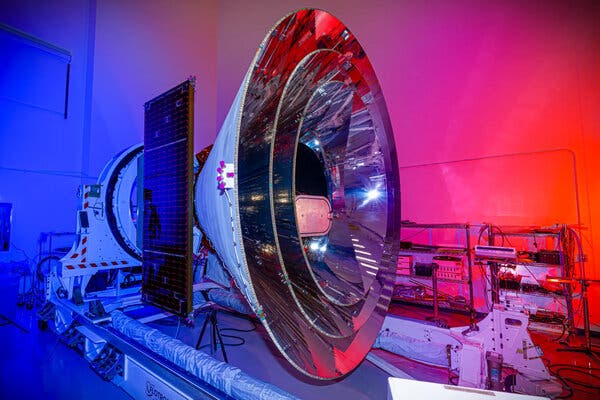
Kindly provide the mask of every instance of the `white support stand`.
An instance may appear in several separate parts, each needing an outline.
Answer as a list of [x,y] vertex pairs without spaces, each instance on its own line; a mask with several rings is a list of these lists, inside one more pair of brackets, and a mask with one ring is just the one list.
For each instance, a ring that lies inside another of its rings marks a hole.
[[492,312],[478,324],[479,331],[470,331],[467,326],[448,329],[426,324],[422,322],[393,316],[386,317],[379,337],[374,345],[409,358],[436,364],[458,372],[459,376],[458,385],[473,388],[486,388],[488,375],[486,353],[492,352],[502,356],[504,367],[519,371],[514,388],[515,392],[542,396],[557,396],[562,390],[562,386],[552,377],[542,361],[541,349],[534,344],[528,332],[528,314],[506,310],[497,305]]

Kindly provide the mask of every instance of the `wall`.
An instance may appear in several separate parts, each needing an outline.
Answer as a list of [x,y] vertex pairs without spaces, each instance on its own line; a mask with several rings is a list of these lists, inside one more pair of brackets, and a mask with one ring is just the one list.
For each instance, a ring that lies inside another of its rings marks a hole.
[[[594,243],[600,240],[595,233],[600,227],[600,217],[593,206],[600,203],[600,181],[595,177],[600,168],[600,114],[600,7],[590,2],[452,1],[322,1],[318,2],[268,1],[261,7],[242,1],[228,0],[219,3],[217,126],[222,122],[258,45],[272,24],[291,10],[306,6],[322,7],[343,20],[361,41],[379,77],[387,102],[397,143],[402,185],[403,218],[423,222],[490,222],[500,224],[525,224],[582,223],[585,249],[589,257],[587,277],[600,278],[600,254]],[[597,289],[592,296],[594,310],[600,307],[600,294]],[[593,312],[593,321],[600,330],[600,313]]]
[[195,146],[198,151],[212,142],[215,134],[216,90],[216,64],[217,0],[184,0],[175,2],[164,0],[135,0],[131,1],[99,0],[98,4],[96,26],[96,41],[94,57],[94,84],[91,132],[91,146],[90,169],[99,172],[108,159],[123,148],[143,140],[144,103],[193,75],[197,77],[195,113]]
[[[88,155],[83,151],[84,136],[83,129],[88,83],[87,66],[88,31],[91,11],[89,1],[66,0],[47,2],[24,0],[0,7],[0,21],[70,51],[72,56],[69,97],[68,118],[64,119],[63,113],[40,108],[0,97],[0,202],[13,202],[13,227],[11,237],[13,244],[21,250],[13,249],[12,259],[22,260],[26,257],[33,258],[37,253],[37,242],[40,232],[57,231],[73,231],[75,222],[75,210],[78,204],[76,197],[77,186],[82,182],[82,164]],[[6,73],[5,68],[13,62],[13,54],[1,54],[0,73]],[[19,82],[25,92],[34,81],[39,85],[44,79]],[[34,104],[44,99],[29,99]],[[45,74],[33,66],[36,74]]]
[[[112,0],[86,1],[64,0],[48,3],[32,0],[12,3],[10,7],[0,7],[0,21],[72,52],[68,118],[64,119],[61,113],[45,110],[0,98],[0,202],[13,202],[13,221],[12,242],[31,258],[37,253],[37,242],[40,232],[55,231],[73,231],[75,227],[75,211],[79,205],[76,193],[79,184],[93,182],[106,162],[120,150],[143,140],[143,103],[193,75],[197,77],[195,143],[198,150],[211,143],[215,134],[216,84],[216,1],[179,1],[174,3],[164,0],[120,2]],[[24,258],[23,252],[14,249],[13,259]]]

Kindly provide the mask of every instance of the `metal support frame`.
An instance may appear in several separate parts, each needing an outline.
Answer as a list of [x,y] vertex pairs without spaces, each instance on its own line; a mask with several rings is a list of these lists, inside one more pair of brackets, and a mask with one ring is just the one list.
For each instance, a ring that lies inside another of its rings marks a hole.
[[[565,237],[571,229],[567,225],[563,224],[552,228],[553,230],[549,232],[536,232],[537,227],[522,227],[515,231],[503,231],[500,235],[526,238],[532,236],[548,236],[554,238],[559,245],[561,278],[565,278],[560,282],[563,286],[563,293],[567,323],[567,330],[569,335],[574,334],[576,330],[574,321],[573,292],[570,282],[573,282],[573,267],[574,261],[565,255],[571,251],[565,247]],[[499,268],[498,263],[504,261],[500,259],[496,260],[488,260],[488,264],[490,268],[490,280],[492,287],[492,304],[500,304],[500,283],[498,278]],[[487,224],[488,240],[488,245],[494,246],[497,233],[494,232],[495,225]],[[580,273],[584,278],[585,270],[582,265]],[[582,295],[585,290],[582,284]],[[514,263],[514,260],[506,260]]]
[[[473,226],[468,223],[456,223],[434,224],[427,224],[408,222],[409,223],[404,222],[401,227],[408,228],[412,228],[429,229],[429,242],[431,247],[435,247],[432,243],[433,239],[432,232],[435,229],[453,229],[457,230],[457,237],[459,232],[464,230],[465,236],[465,243],[464,247],[460,246],[464,253],[463,255],[466,260],[467,272],[467,278],[466,282],[469,293],[469,307],[468,311],[469,315],[469,324],[468,331],[478,331],[477,318],[477,314],[474,301],[475,299],[473,283],[473,255],[471,247],[471,233],[470,231]],[[435,309],[433,318],[437,319],[436,313]],[[435,298],[437,302],[437,296],[434,294]]]
[[205,308],[207,312],[196,344],[195,348],[199,350],[206,329],[208,325],[210,325],[211,339],[210,345],[211,349],[211,356],[217,351],[217,347],[220,346],[222,355],[225,362],[228,362],[225,347],[218,323],[217,316],[217,307],[215,303],[211,302],[207,302]]
[[562,386],[552,377],[542,361],[541,350],[533,342],[528,332],[528,316],[523,313],[507,310],[496,305],[491,313],[478,324],[479,331],[471,331],[466,327],[445,328],[437,326],[427,325],[422,322],[391,316],[386,317],[380,336],[376,343],[380,348],[414,359],[418,359],[416,342],[421,342],[428,348],[435,346],[447,348],[448,356],[444,360],[449,365],[442,365],[459,372],[458,385],[477,388],[486,388],[487,375],[486,354],[490,350],[503,356],[504,365],[518,371],[515,388],[516,392],[542,396],[557,395],[562,391]]

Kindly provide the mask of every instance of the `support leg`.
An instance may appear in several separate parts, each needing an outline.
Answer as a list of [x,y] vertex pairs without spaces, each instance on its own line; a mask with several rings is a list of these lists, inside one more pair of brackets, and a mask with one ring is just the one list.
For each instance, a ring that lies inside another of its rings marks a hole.
[[207,315],[203,323],[200,334],[197,341],[196,348],[197,349],[199,349],[204,333],[208,323],[209,323],[209,319],[210,317],[211,316]]

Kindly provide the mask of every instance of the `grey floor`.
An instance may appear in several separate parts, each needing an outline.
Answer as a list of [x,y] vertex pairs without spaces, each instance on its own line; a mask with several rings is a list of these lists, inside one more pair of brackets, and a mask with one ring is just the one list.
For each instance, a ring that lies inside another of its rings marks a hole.
[[[246,333],[227,331],[227,328],[247,329],[252,328],[252,324],[245,319],[226,313],[218,313],[218,324],[223,333],[240,337],[244,339],[245,343],[239,346],[226,346],[226,352],[230,363],[252,376],[277,386],[302,399],[344,399],[349,400],[386,399],[387,393],[387,374],[366,360],[354,371],[343,379],[338,381],[320,381],[310,380],[289,366],[270,344],[260,324],[255,331]],[[199,317],[195,328],[180,327],[177,338],[191,346],[195,346],[199,331],[201,321]],[[177,324],[172,320],[166,320],[160,323],[150,325],[172,336],[177,336]],[[224,337],[225,343],[240,343],[236,339]],[[202,345],[209,345],[209,335],[205,334]],[[214,357],[222,361],[221,353],[217,352]],[[207,353],[211,350],[206,348]]]

